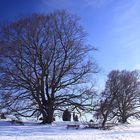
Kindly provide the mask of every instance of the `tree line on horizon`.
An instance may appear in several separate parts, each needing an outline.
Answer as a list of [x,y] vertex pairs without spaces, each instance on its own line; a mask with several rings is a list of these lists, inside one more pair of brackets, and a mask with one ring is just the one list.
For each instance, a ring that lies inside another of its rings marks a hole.
[[94,79],[91,78],[99,72],[98,66],[92,56],[97,49],[88,44],[87,39],[87,34],[83,27],[80,25],[78,17],[64,10],[59,10],[46,14],[41,14],[35,13],[29,16],[19,18],[14,21],[0,25],[0,109],[6,109],[8,114],[12,114],[16,116],[29,117],[35,117],[37,118],[42,117],[42,124],[48,124],[53,122],[55,116],[60,112],[65,112],[69,107],[72,112],[80,113],[80,115],[90,113],[93,115],[93,119],[98,120],[102,125],[103,128],[107,122],[120,122],[124,123],[127,122],[128,118],[133,117],[139,118],[140,113],[138,109],[140,104],[139,73],[138,71],[114,70],[110,72],[103,92],[99,94],[97,100],[95,100],[95,96],[97,96],[93,83]]

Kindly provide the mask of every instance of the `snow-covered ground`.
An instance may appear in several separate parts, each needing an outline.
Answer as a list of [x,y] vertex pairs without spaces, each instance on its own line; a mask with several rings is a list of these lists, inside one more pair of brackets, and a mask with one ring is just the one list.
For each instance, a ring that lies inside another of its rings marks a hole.
[[140,122],[135,123],[131,124],[117,126],[111,130],[105,130],[87,129],[83,129],[81,128],[77,130],[71,129],[66,130],[67,123],[60,122],[54,123],[51,125],[40,125],[31,123],[27,123],[24,125],[12,125],[8,122],[0,121],[0,140],[140,140]]

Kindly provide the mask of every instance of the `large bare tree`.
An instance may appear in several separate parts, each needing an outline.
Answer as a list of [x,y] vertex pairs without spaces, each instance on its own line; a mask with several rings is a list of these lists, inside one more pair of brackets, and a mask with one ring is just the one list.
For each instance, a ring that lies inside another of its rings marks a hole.
[[89,106],[91,98],[93,94],[90,90],[84,87],[88,81],[87,77],[91,74],[99,72],[97,66],[95,62],[89,60],[89,52],[95,49],[94,48],[86,44],[86,32],[79,24],[77,16],[72,15],[65,11],[56,11],[46,15],[42,14],[33,14],[29,16],[18,19],[15,21],[2,26],[0,30],[0,76],[1,80],[0,87],[1,91],[3,94],[3,98],[9,99],[7,104],[4,105],[9,107],[7,108],[20,115],[25,116],[31,116],[37,114],[42,115],[43,119],[43,123],[51,123],[53,120],[54,111],[61,110],[65,107],[70,106],[74,108],[78,108],[84,110],[84,107]]

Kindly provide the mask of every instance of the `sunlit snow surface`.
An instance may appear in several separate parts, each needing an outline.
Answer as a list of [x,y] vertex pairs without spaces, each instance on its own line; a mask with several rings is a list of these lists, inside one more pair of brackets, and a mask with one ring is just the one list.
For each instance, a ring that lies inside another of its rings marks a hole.
[[8,122],[0,121],[0,140],[140,140],[140,122],[136,122],[132,124],[122,125],[117,126],[113,128],[111,129],[113,130],[105,130],[87,129],[83,129],[81,128],[77,130],[73,129],[66,129],[67,123],[60,122],[54,123],[51,125],[40,125],[31,123],[27,123],[23,126],[16,125],[12,125]]

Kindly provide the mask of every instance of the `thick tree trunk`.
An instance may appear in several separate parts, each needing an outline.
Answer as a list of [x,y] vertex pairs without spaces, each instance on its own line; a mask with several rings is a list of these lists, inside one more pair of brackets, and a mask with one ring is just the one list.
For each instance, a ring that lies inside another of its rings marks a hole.
[[42,124],[51,124],[53,121],[53,115],[51,115],[45,114],[44,116],[43,114],[43,119]]
[[122,117],[122,121],[120,122],[125,123],[127,122],[127,118],[126,117]]
[[43,119],[42,124],[51,124],[53,121],[53,116],[54,112],[52,108],[51,108],[47,109],[47,110],[42,112],[42,115]]
[[42,117],[42,124],[46,124],[47,122],[47,114],[43,114]]

